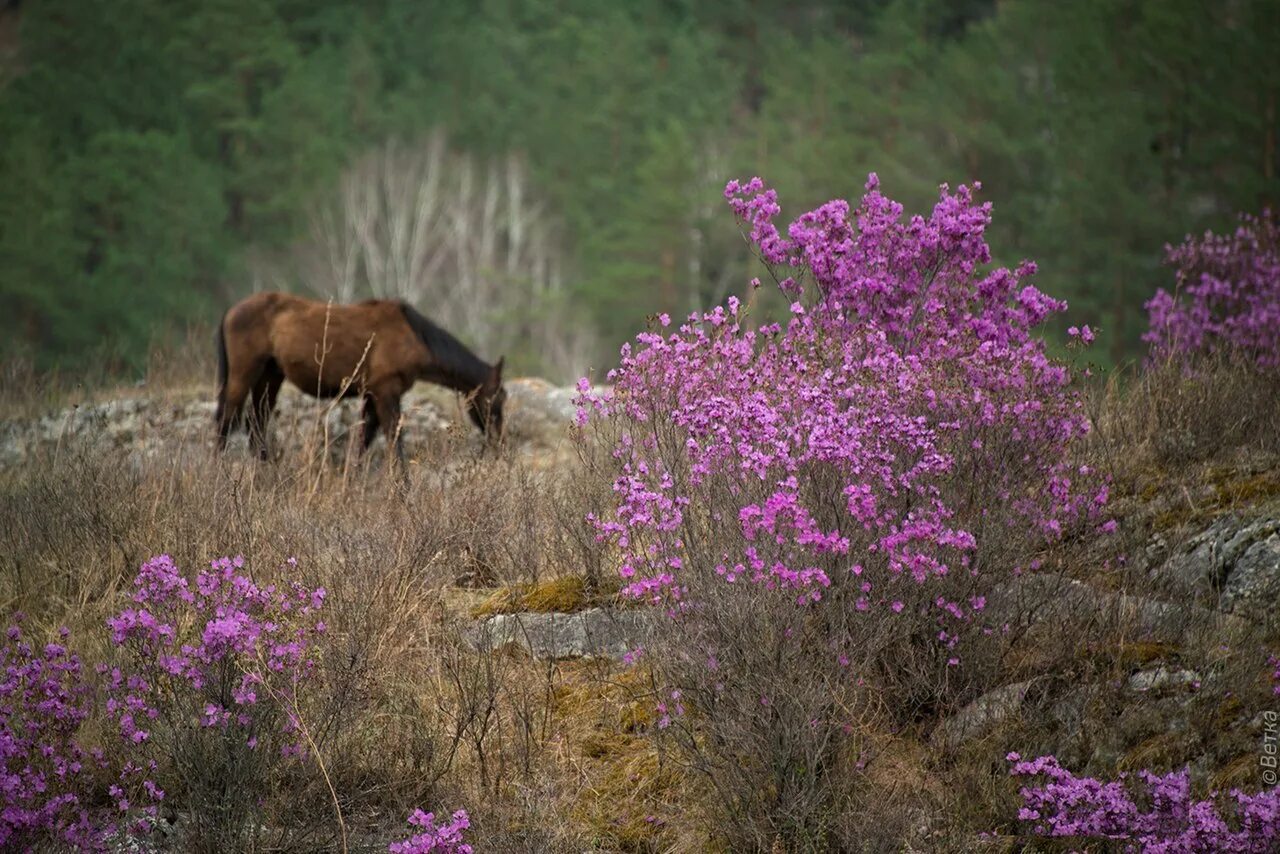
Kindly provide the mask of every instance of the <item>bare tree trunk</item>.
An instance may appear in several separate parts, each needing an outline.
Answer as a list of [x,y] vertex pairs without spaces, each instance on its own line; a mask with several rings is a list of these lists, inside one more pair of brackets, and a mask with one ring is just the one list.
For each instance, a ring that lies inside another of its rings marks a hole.
[[512,348],[538,355],[544,363],[538,367],[566,379],[583,370],[593,342],[591,334],[565,303],[562,255],[545,211],[532,196],[523,162],[513,154],[487,165],[449,151],[442,134],[436,133],[409,147],[392,141],[356,161],[341,178],[332,203],[313,214],[310,241],[296,253],[301,277],[315,293],[347,303],[364,295],[408,300],[491,359]]

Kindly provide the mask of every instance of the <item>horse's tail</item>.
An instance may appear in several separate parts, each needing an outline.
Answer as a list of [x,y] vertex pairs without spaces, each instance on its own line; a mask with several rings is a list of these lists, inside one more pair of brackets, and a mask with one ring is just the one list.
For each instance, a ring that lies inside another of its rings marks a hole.
[[225,336],[225,324],[228,311],[220,319],[215,337],[217,354],[217,403],[215,421],[221,422],[226,402],[226,389],[228,373],[228,357]]

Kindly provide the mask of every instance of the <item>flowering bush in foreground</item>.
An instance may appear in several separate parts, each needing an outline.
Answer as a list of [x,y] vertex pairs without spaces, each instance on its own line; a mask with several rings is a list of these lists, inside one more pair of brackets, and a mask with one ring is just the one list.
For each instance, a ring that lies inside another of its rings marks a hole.
[[1234,791],[1229,792],[1235,807],[1225,817],[1213,799],[1194,801],[1191,797],[1187,770],[1160,775],[1141,770],[1137,775],[1144,792],[1135,800],[1123,773],[1118,781],[1106,782],[1074,776],[1049,755],[1025,762],[1014,752],[1007,757],[1013,764],[1012,775],[1046,778],[1046,784],[1021,788],[1024,805],[1018,819],[1033,822],[1037,835],[1129,841],[1124,850],[1154,854],[1265,854],[1280,846],[1280,789],[1274,788],[1252,795]]
[[1242,353],[1264,369],[1280,369],[1280,227],[1269,210],[1260,217],[1244,215],[1233,233],[1219,236],[1208,231],[1202,238],[1188,237],[1182,245],[1167,249],[1167,260],[1176,270],[1176,286],[1173,293],[1161,289],[1147,304],[1151,328],[1143,337],[1151,346],[1153,356],[1185,356],[1223,350]]
[[[857,611],[928,612],[944,645],[981,612],[986,601],[973,583],[962,582],[931,597],[917,591],[945,577],[977,577],[985,562],[983,537],[994,545],[1027,526],[1049,540],[1107,501],[1089,469],[1072,467],[1065,449],[1089,427],[1066,368],[1050,359],[1033,331],[1050,315],[1066,307],[1028,284],[1035,265],[983,271],[991,256],[984,238],[991,207],[974,202],[970,189],[943,190],[932,215],[903,221],[901,206],[882,195],[873,174],[858,209],[836,200],[796,219],[784,238],[772,222],[779,211],[775,195],[758,181],[729,183],[725,194],[784,291],[794,299],[788,324],[750,329],[739,301],[691,318],[673,333],[646,333],[624,348],[610,398],[592,394],[583,380],[580,424],[594,415],[617,426],[613,456],[616,508],[592,520],[623,551],[622,573],[633,596],[680,601],[688,573],[713,572],[725,581],[785,592],[799,603],[817,603],[833,585],[853,586]],[[707,546],[707,528],[733,528],[733,535]]]
[[436,825],[434,813],[426,813],[418,808],[408,819],[409,824],[421,830],[404,841],[394,842],[389,845],[390,854],[427,854],[431,852],[438,854],[472,854],[473,847],[463,841],[463,831],[470,827],[469,816],[465,810],[459,809],[454,813],[449,822]]
[[1065,307],[1030,284],[1035,265],[989,269],[989,205],[976,203],[969,188],[943,189],[930,216],[905,219],[900,205],[884,196],[873,174],[858,206],[832,200],[779,232],[777,196],[758,179],[727,186],[725,195],[791,306],[787,322],[753,328],[748,308],[735,299],[673,328],[669,317],[625,347],[609,394],[595,393],[581,380],[578,423],[603,440],[587,446],[586,461],[614,486],[613,506],[590,517],[600,537],[619,548],[627,593],[665,606],[671,615],[647,642],[645,656],[663,689],[657,723],[663,738],[674,739],[723,805],[730,848],[768,847],[778,833],[797,846],[847,847],[853,840],[832,838],[850,782],[858,777],[858,734],[878,714],[910,716],[976,695],[997,677],[1004,622],[987,612],[989,595],[1013,574],[1036,567],[1028,553],[1098,515],[1108,500],[1105,485],[1069,453],[1089,425],[1067,367],[1050,359],[1036,334],[1043,321]]
[[54,837],[81,849],[96,849],[110,828],[99,827],[99,816],[91,815],[79,794],[94,760],[75,740],[77,731],[90,712],[89,686],[83,681],[80,660],[61,643],[51,643],[38,650],[24,640],[19,626],[10,626],[0,650],[0,814],[0,846],[7,850],[26,849],[42,838]]
[[[108,620],[112,641],[127,659],[118,666],[99,666],[107,679],[107,709],[130,748],[136,780],[131,788],[152,802],[165,796],[151,777],[159,760],[166,761],[191,798],[197,823],[207,819],[211,826],[199,830],[207,838],[218,832],[255,832],[259,823],[248,818],[270,785],[270,770],[281,758],[302,755],[299,694],[317,668],[311,652],[312,639],[326,629],[318,614],[326,595],[323,588],[310,590],[295,582],[283,588],[258,586],[243,570],[242,558],[216,560],[190,584],[167,554],[146,561],[135,580],[134,605]],[[128,793],[118,788],[112,791],[126,809]]]

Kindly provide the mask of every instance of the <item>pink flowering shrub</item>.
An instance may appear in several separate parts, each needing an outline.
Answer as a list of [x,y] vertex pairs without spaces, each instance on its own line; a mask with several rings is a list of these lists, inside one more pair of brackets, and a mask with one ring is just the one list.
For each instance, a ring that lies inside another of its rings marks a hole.
[[1208,232],[1201,238],[1188,237],[1181,246],[1167,248],[1167,262],[1175,268],[1176,286],[1172,293],[1161,289],[1147,304],[1151,326],[1143,339],[1149,343],[1153,357],[1180,357],[1222,351],[1242,354],[1264,370],[1280,370],[1280,230],[1270,210],[1259,217],[1244,215],[1235,231],[1224,236]]
[[[106,680],[106,709],[129,746],[135,768],[146,769],[132,788],[151,802],[166,795],[152,778],[161,762],[188,794],[199,835],[213,845],[233,844],[217,834],[255,833],[259,823],[251,818],[271,786],[271,773],[282,759],[303,755],[299,697],[317,669],[311,645],[326,628],[318,616],[326,594],[323,588],[310,590],[295,582],[283,588],[258,586],[244,570],[242,558],[216,560],[190,583],[166,554],[145,562],[135,580],[134,605],[108,620],[112,641],[124,655],[118,666],[100,665]],[[112,791],[125,805],[129,794],[118,788]]]
[[[665,704],[659,726],[702,754],[708,775],[749,767],[753,754],[772,767],[755,785],[792,802],[758,805],[779,814],[824,801],[818,787],[859,715],[857,695],[875,691],[903,717],[972,695],[998,676],[991,653],[1005,627],[985,611],[995,585],[1033,566],[1027,552],[1081,524],[1096,524],[1107,499],[1106,485],[1069,453],[1089,425],[1067,367],[1046,356],[1037,328],[1065,305],[1033,287],[1034,264],[989,270],[990,205],[976,203],[969,188],[943,189],[931,216],[904,218],[901,206],[881,194],[874,174],[857,208],[839,199],[803,215],[780,233],[776,195],[758,180],[729,183],[725,194],[791,306],[788,322],[752,328],[747,307],[735,299],[672,329],[669,317],[625,347],[609,394],[596,393],[582,380],[578,423],[603,437],[606,453],[588,460],[614,485],[614,506],[590,517],[600,536],[619,548],[627,593],[663,605],[676,618],[645,653],[682,700]],[[727,740],[691,730],[678,710],[688,704],[716,713]],[[777,828],[767,821],[759,837],[766,845]],[[745,804],[744,785],[725,801]],[[817,812],[803,821],[824,824]]]
[[[1035,265],[987,270],[990,205],[975,203],[968,188],[943,192],[931,216],[903,220],[901,206],[883,196],[873,175],[858,209],[836,200],[798,218],[783,238],[772,221],[779,211],[774,193],[755,179],[744,187],[732,181],[725,194],[784,291],[794,296],[789,323],[752,329],[737,299],[666,333],[646,333],[624,348],[611,396],[592,395],[584,380],[581,416],[619,425],[612,453],[616,507],[592,521],[621,550],[629,594],[679,603],[691,573],[713,573],[724,581],[783,592],[800,605],[820,602],[834,586],[857,591],[852,607],[898,615],[923,609],[948,648],[964,628],[980,622],[985,584],[977,582],[994,546],[1028,529],[1049,540],[1105,505],[1106,489],[1088,468],[1074,465],[1066,449],[1089,428],[1066,367],[1049,359],[1034,330],[1063,305],[1028,284]],[[700,532],[707,526],[733,533],[708,552]],[[946,579],[937,596],[920,593]]]
[[472,854],[473,847],[463,841],[463,832],[471,826],[466,810],[458,809],[447,823],[436,824],[434,813],[427,813],[418,809],[409,817],[408,822],[419,830],[406,840],[390,843],[389,848],[390,854]]
[[92,767],[101,762],[101,752],[83,749],[77,741],[78,730],[91,711],[90,686],[84,681],[79,658],[61,643],[50,643],[39,649],[26,642],[18,625],[9,627],[0,651],[0,765],[0,846],[6,850],[26,850],[42,839],[56,839],[82,850],[97,850],[112,828],[83,797]]
[[1076,776],[1061,767],[1052,755],[1023,762],[1015,752],[1008,755],[1013,776],[1043,778],[1046,782],[1020,789],[1024,804],[1017,817],[1033,824],[1034,831],[1041,836],[1124,841],[1123,850],[1151,854],[1265,854],[1280,847],[1280,789],[1272,788],[1251,796],[1236,790],[1230,791],[1231,807],[1224,815],[1215,799],[1192,800],[1187,770],[1158,775],[1144,770],[1137,773],[1141,791],[1134,793],[1125,774],[1110,783]]

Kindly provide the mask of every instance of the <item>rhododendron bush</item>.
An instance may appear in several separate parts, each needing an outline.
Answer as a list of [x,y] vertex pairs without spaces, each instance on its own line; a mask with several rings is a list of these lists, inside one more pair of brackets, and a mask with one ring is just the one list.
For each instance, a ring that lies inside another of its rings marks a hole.
[[621,548],[628,593],[675,604],[686,596],[690,574],[714,573],[727,584],[745,584],[789,596],[799,604],[820,603],[835,588],[857,592],[847,604],[859,611],[926,612],[944,646],[981,619],[986,583],[978,581],[996,546],[1028,530],[1050,540],[1106,504],[1106,490],[1087,467],[1074,465],[1066,450],[1089,427],[1067,367],[1050,359],[1034,332],[1050,315],[1066,307],[1033,287],[1034,264],[988,270],[990,205],[976,203],[969,188],[944,189],[931,216],[904,219],[901,206],[881,194],[874,174],[857,209],[836,200],[795,220],[784,237],[776,227],[777,197],[758,180],[727,186],[726,195],[782,290],[794,298],[788,322],[752,328],[737,299],[670,331],[645,333],[624,349],[610,395],[593,395],[584,381],[581,419],[614,424],[615,509],[592,518],[599,531]]
[[[1033,287],[1034,264],[992,269],[985,235],[992,213],[968,188],[943,189],[931,216],[904,218],[902,207],[882,194],[874,174],[859,205],[832,201],[778,230],[778,199],[757,180],[729,183],[725,195],[776,282],[792,303],[786,323],[753,326],[749,308],[735,299],[673,328],[668,317],[624,349],[607,394],[581,382],[579,423],[599,433],[608,451],[587,460],[614,483],[615,506],[591,517],[600,535],[618,547],[627,593],[664,605],[674,618],[659,634],[680,637],[652,662],[684,700],[663,705],[677,733],[684,703],[735,711],[735,725],[772,727],[754,742],[723,746],[722,765],[738,767],[763,745],[787,743],[786,756],[761,759],[786,770],[759,783],[775,792],[830,767],[830,752],[860,712],[846,688],[873,685],[902,714],[979,689],[998,674],[972,657],[997,644],[1005,626],[986,611],[995,584],[1036,566],[1030,552],[1080,524],[1099,525],[1107,488],[1092,470],[1072,461],[1071,447],[1089,428],[1068,367],[1049,358],[1036,331],[1065,305]],[[702,751],[715,737],[690,735],[686,743]],[[1077,329],[1077,347],[1094,336]]]
[[[326,629],[319,615],[325,596],[324,588],[309,589],[294,581],[282,587],[256,585],[240,558],[219,558],[190,582],[166,554],[145,562],[136,578],[132,605],[108,621],[112,641],[122,653],[120,663],[98,667],[106,680],[106,709],[127,745],[132,766],[140,769],[133,786],[112,789],[124,809],[130,796],[151,802],[165,797],[152,776],[161,762],[181,784],[195,807],[193,814],[199,833],[213,844],[215,832],[256,833],[260,823],[251,818],[272,786],[272,772],[281,761],[304,754],[306,734],[300,713],[302,693],[317,669],[312,642]],[[224,840],[220,843],[238,845],[246,840]]]
[[[238,838],[256,833],[260,823],[249,817],[272,786],[271,772],[281,759],[301,753],[300,691],[315,670],[310,643],[325,627],[318,617],[325,593],[293,583],[282,589],[258,586],[246,575],[241,558],[217,560],[191,584],[167,555],[146,561],[136,578],[133,605],[106,621],[118,660],[97,665],[105,693],[103,709],[120,735],[117,744],[85,747],[76,741],[98,698],[84,678],[79,657],[60,642],[33,649],[14,625],[0,649],[0,769],[0,845],[20,847],[53,837],[83,849],[101,849],[118,829],[136,833],[148,831],[166,794],[162,778],[179,784],[188,798],[199,840],[214,849],[229,841],[216,835],[229,829]],[[108,802],[98,794],[98,777],[106,780]]]
[[1219,235],[1208,232],[1199,238],[1188,237],[1181,246],[1168,248],[1167,261],[1176,271],[1176,287],[1172,293],[1162,289],[1147,303],[1151,327],[1144,337],[1151,347],[1153,356],[1182,358],[1222,351],[1245,356],[1264,370],[1280,370],[1280,228],[1269,210],[1259,217],[1244,215],[1234,233]]
[[[31,850],[54,841],[80,850],[115,850],[154,830],[163,803],[189,819],[179,845],[191,851],[258,850],[270,833],[276,846],[324,833],[288,814],[305,797],[309,768],[342,726],[331,717],[335,694],[318,659],[326,626],[321,617],[327,591],[291,580],[298,564],[291,557],[283,568],[286,580],[278,585],[256,582],[242,558],[222,558],[189,576],[166,554],[144,562],[134,581],[130,605],[105,621],[112,656],[86,673],[64,627],[54,643],[30,644],[16,620],[0,643],[0,842],[3,850]],[[415,834],[390,845],[391,851],[466,854],[473,849],[462,838],[470,819],[462,809],[442,824],[419,809],[409,819]],[[79,740],[86,735],[101,740],[88,746]]]
[[[283,589],[259,587],[242,571],[243,559],[222,558],[198,574],[192,586],[166,554],[146,562],[135,580],[134,605],[108,621],[112,642],[128,652],[133,669],[103,667],[110,679],[108,707],[125,738],[137,744],[148,741],[156,727],[197,720],[202,728],[235,732],[248,748],[255,750],[261,740],[283,735],[285,744],[275,746],[285,754],[298,753],[297,691],[316,666],[307,649],[312,638],[326,629],[317,616],[325,597],[324,589],[309,590],[296,582]],[[162,698],[173,720],[163,720],[160,706]],[[171,709],[173,699],[186,702],[191,708]]]
[[59,641],[37,648],[25,640],[19,625],[10,626],[0,650],[0,668],[4,669],[0,689],[0,845],[6,850],[26,850],[39,839],[52,837],[82,849],[98,847],[109,828],[84,800],[82,791],[94,765],[101,760],[100,752],[83,749],[76,739],[79,727],[89,715],[90,699],[79,658]]
[[1018,814],[1038,835],[1116,841],[1120,850],[1157,854],[1227,854],[1266,854],[1280,847],[1280,789],[1273,788],[1253,795],[1233,790],[1221,805],[1215,799],[1193,800],[1187,770],[1160,775],[1140,770],[1135,783],[1122,773],[1118,780],[1107,782],[1076,776],[1062,767],[1052,755],[1023,762],[1017,753],[1010,753],[1012,775],[1045,780],[1041,785],[1029,785],[1020,790],[1024,805]]
[[470,818],[465,810],[457,810],[447,822],[437,824],[434,814],[417,809],[410,815],[408,822],[416,829],[413,835],[403,841],[393,842],[389,845],[390,854],[472,854],[474,848],[464,841],[464,831],[470,827]]

